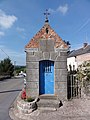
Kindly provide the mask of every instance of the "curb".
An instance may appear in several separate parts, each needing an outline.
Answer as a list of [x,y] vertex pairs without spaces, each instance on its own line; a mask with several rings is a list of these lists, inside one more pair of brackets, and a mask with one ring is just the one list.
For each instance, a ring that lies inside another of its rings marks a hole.
[[16,111],[15,107],[17,98],[16,97],[15,101],[14,101],[9,109],[9,115],[12,120],[24,120],[19,118],[15,115],[14,111]]
[[[28,115],[29,114],[18,114],[20,113],[16,112],[17,110],[16,109],[12,107],[12,108],[9,109],[9,115],[12,120],[32,120],[34,119],[32,118],[39,115],[39,112],[35,111]],[[24,119],[22,119],[22,118],[23,118]]]
[[9,115],[12,120],[23,120],[15,116],[14,112],[14,108],[10,108],[9,111]]
[[11,105],[9,109],[9,115],[12,120],[24,120],[16,116],[15,111],[17,110],[16,107],[16,102],[20,94],[19,92],[19,94],[15,99]]
[[30,113],[32,114],[23,114],[19,113],[19,112],[16,106],[18,105],[16,105],[17,103],[17,99],[19,98],[20,94],[19,92],[19,94],[12,104],[11,105],[9,109],[9,115],[12,120],[28,120],[28,118],[31,120],[33,120],[33,116],[38,113],[35,112]]

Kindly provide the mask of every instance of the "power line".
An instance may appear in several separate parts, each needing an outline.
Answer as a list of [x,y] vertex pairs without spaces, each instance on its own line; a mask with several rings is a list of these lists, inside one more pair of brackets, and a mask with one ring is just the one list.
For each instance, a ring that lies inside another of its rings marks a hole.
[[2,49],[0,48],[5,55],[10,59],[13,61],[15,60],[12,60],[10,56]]
[[0,48],[8,57],[9,58],[10,58],[8,54],[2,49]]

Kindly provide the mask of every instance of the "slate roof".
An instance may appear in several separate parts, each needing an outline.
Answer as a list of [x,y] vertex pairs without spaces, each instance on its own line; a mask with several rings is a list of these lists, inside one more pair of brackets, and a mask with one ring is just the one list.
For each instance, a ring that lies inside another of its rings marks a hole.
[[90,45],[85,46],[87,47],[83,47],[79,49],[71,51],[68,55],[68,57],[73,57],[84,54],[89,53],[90,53]]
[[36,33],[36,34],[29,42],[25,47],[26,48],[39,48],[39,42],[42,38],[42,40],[46,40],[50,39],[55,41],[55,46],[53,47],[57,48],[61,47],[64,48],[68,48],[67,44],[60,38],[62,37],[59,37],[57,33],[52,29],[48,23],[45,23],[43,27],[41,28],[39,32]]

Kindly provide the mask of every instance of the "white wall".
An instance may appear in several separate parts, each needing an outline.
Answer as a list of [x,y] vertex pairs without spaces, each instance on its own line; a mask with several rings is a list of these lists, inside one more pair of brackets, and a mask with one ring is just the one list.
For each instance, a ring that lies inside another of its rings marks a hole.
[[67,58],[67,67],[70,72],[69,64],[70,65],[72,66],[72,70],[73,70],[73,66],[75,66],[75,70],[77,70],[77,65],[76,58],[74,57],[69,57],[71,58]]

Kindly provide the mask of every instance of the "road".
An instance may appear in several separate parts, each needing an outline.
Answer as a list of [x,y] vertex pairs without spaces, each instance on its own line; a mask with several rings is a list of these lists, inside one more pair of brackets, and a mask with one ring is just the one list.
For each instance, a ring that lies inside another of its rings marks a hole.
[[2,81],[0,81],[0,120],[11,120],[9,116],[9,109],[11,105],[21,90],[23,86],[23,78],[20,78],[16,79],[9,79]]

